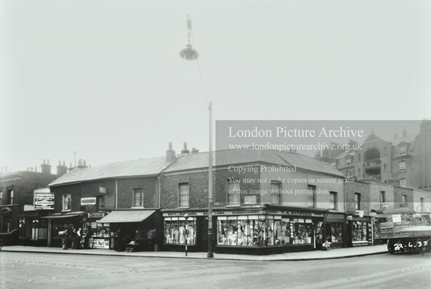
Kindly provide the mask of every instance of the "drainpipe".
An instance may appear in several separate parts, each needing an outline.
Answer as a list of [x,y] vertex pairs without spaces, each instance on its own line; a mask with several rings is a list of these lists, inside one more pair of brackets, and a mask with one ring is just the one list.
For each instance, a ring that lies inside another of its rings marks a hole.
[[118,209],[118,179],[115,179],[115,209]]
[[158,188],[159,186],[158,191],[159,198],[158,203],[158,208],[161,209],[161,177],[164,175],[162,174],[157,178],[158,180]]

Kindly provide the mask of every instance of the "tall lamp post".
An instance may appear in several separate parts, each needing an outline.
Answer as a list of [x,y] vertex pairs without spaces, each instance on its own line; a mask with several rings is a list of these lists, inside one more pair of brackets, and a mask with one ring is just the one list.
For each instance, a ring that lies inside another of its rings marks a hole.
[[[212,104],[213,103],[209,102],[208,111],[209,109],[209,162],[208,185],[208,250],[207,257],[210,258],[214,257],[213,252],[213,234],[212,211],[212,203],[213,199],[212,192]],[[187,19],[188,37],[188,43],[185,48],[181,50],[179,54],[181,58],[190,61],[196,60],[199,56],[199,53],[194,49],[190,42],[190,36],[192,28],[191,19],[189,14]]]

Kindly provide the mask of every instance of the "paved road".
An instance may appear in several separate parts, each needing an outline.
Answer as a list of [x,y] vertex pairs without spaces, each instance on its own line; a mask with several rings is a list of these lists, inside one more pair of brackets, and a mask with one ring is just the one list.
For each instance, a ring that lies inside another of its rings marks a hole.
[[117,288],[123,289],[134,288],[188,288],[248,288],[269,288],[273,289],[284,288],[329,288],[333,289],[344,288],[430,288],[431,280],[431,253],[424,256],[416,255],[391,255],[387,254],[334,260],[265,262],[253,261],[233,261],[165,258],[123,257],[71,255],[65,255],[30,253],[15,253],[2,251],[0,255],[0,289],[18,288],[22,289],[53,288],[85,288],[102,289]]

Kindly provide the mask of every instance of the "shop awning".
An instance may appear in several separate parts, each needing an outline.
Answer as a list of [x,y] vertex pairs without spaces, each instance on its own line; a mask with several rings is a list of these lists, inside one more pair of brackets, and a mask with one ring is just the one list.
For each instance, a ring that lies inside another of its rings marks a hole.
[[150,216],[156,211],[154,210],[129,210],[127,211],[113,211],[110,213],[105,217],[97,221],[99,223],[130,223],[141,222]]

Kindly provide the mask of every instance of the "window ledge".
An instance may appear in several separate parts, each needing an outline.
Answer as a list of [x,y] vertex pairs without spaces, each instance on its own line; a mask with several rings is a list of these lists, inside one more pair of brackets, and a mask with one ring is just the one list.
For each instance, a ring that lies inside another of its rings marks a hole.
[[71,209],[67,209],[69,210],[63,210],[60,212],[71,212]]
[[236,204],[238,205],[227,205],[226,208],[239,207],[241,207],[241,204]]

